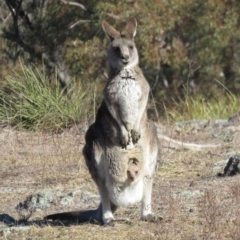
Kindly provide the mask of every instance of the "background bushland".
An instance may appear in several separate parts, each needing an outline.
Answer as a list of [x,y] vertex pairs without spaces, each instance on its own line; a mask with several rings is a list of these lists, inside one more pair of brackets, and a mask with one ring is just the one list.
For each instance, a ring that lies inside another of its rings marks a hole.
[[[43,86],[54,88],[57,80],[64,91],[80,85],[83,93],[94,86],[94,100],[99,104],[102,89],[106,81],[107,71],[106,55],[108,43],[101,28],[101,23],[104,19],[119,28],[129,16],[137,17],[138,27],[136,41],[140,57],[140,65],[150,84],[157,109],[163,112],[176,106],[176,102],[185,107],[179,109],[180,114],[189,102],[196,98],[209,102],[215,101],[217,96],[221,101],[224,97],[223,105],[231,106],[232,99],[238,99],[240,84],[240,2],[233,0],[214,0],[198,1],[186,0],[182,1],[174,0],[122,0],[118,1],[110,0],[93,0],[89,1],[77,0],[70,1],[66,0],[0,0],[0,85],[5,88],[11,73],[15,76],[24,75],[23,65],[34,69],[39,68],[49,83]],[[239,110],[238,105],[233,111]],[[18,81],[23,81],[20,76]],[[8,89],[7,93],[12,94]]]

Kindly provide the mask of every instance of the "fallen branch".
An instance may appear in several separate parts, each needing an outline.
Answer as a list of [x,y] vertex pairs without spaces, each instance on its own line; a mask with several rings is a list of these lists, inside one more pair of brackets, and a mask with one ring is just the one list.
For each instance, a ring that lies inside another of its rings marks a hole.
[[60,0],[61,2],[67,5],[76,6],[81,8],[85,11],[87,11],[87,8],[82,4],[75,2],[63,0]]
[[70,26],[69,29],[71,29],[75,27],[77,25],[81,23],[92,22],[92,20],[80,20]]
[[108,16],[116,20],[119,20],[120,18],[120,16],[116,15],[115,15],[112,13],[107,13],[107,17]]
[[210,149],[219,147],[222,145],[218,144],[202,144],[188,143],[180,141],[175,140],[162,134],[159,134],[158,132],[158,137],[161,141],[161,145],[164,147],[166,147],[174,149],[181,149],[181,148],[190,150],[201,151],[206,149]]

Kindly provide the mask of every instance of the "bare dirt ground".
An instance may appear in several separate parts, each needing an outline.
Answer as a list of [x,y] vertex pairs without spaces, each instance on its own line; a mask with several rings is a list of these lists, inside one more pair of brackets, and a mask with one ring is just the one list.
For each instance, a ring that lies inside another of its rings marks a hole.
[[[218,144],[217,148],[210,148],[199,151],[180,148],[171,148],[168,142],[162,140],[162,165],[155,178],[153,190],[153,210],[164,219],[156,223],[139,221],[140,211],[140,205],[135,205],[125,209],[119,209],[116,214],[116,219],[128,218],[130,222],[122,221],[117,221],[113,227],[105,227],[95,224],[82,224],[63,222],[49,222],[43,221],[43,217],[53,213],[97,208],[99,201],[98,192],[87,170],[81,151],[84,144],[84,131],[79,126],[60,134],[32,133],[21,132],[7,128],[2,128],[0,134],[0,239],[186,239],[240,239],[240,174],[232,177],[217,177],[216,174],[223,171],[227,161],[230,157],[236,155],[240,156],[240,120],[230,120],[210,121],[192,121],[174,124],[173,126],[158,126],[159,132],[180,141],[201,144]],[[29,203],[28,210],[17,210],[15,206],[27,199]],[[27,217],[31,215],[28,221],[17,221]]]

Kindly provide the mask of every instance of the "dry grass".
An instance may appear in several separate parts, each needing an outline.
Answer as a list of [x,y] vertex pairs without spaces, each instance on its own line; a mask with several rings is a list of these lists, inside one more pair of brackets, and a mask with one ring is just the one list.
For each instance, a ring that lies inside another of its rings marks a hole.
[[226,93],[216,94],[216,96],[207,99],[202,95],[188,96],[184,99],[180,99],[174,102],[170,109],[166,109],[165,114],[167,118],[171,122],[182,121],[194,119],[225,119],[237,112],[239,112],[240,101],[238,96],[235,95],[228,91]]
[[[89,224],[64,226],[64,224],[55,226],[49,223],[39,224],[42,218],[48,214],[66,211],[73,211],[96,207],[96,205],[79,201],[63,206],[56,203],[43,209],[38,209],[29,220],[32,224],[24,230],[17,227],[8,232],[9,227],[0,221],[0,239],[192,239],[239,239],[240,234],[239,213],[240,190],[239,185],[240,176],[225,178],[216,178],[213,169],[214,162],[227,159],[227,152],[236,151],[239,147],[237,143],[240,133],[230,146],[226,145],[218,149],[208,150],[200,152],[163,148],[162,153],[163,164],[154,181],[153,194],[153,207],[156,213],[164,218],[161,222],[153,223],[139,221],[140,204],[125,209],[121,209],[116,213],[117,218],[128,217],[132,223],[116,222],[115,227],[104,227],[97,225]],[[97,195],[97,190],[87,170],[81,151],[84,141],[84,136],[78,127],[74,130],[58,134],[27,133],[14,131],[7,129],[2,129],[0,135],[1,162],[0,177],[4,181],[0,181],[0,212],[8,214],[16,219],[20,218],[14,207],[29,195],[44,191],[50,191],[56,194],[60,192],[66,194],[77,189],[85,189]],[[203,133],[199,132],[187,135],[190,141],[198,137]]]

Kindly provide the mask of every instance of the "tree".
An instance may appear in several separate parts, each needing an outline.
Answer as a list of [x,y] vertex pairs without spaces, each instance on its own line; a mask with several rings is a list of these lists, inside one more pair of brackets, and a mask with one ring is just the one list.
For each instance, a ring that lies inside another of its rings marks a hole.
[[3,46],[2,52],[4,59],[2,66],[11,62],[17,65],[16,59],[21,58],[36,65],[44,63],[48,66],[49,73],[53,73],[56,67],[58,76],[63,86],[67,85],[73,76],[84,84],[94,83],[101,89],[105,81],[104,74],[106,70],[106,51],[108,43],[101,28],[101,21],[105,19],[118,28],[129,16],[135,16],[138,21],[138,33],[136,40],[140,56],[140,64],[152,88],[156,101],[177,97],[183,97],[187,94],[203,93],[207,96],[211,96],[217,91],[223,91],[222,84],[232,92],[238,92],[240,75],[239,74],[239,46],[240,32],[239,28],[240,18],[238,12],[240,5],[237,1],[229,0],[218,0],[194,1],[190,0],[180,1],[174,0],[164,1],[152,0],[104,1],[98,0],[85,1],[79,0],[72,1],[64,0],[0,0],[1,16],[1,36],[0,40]]

